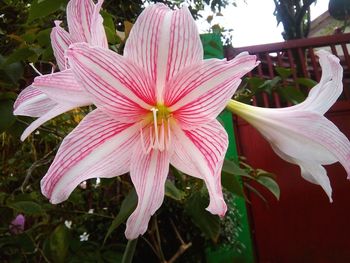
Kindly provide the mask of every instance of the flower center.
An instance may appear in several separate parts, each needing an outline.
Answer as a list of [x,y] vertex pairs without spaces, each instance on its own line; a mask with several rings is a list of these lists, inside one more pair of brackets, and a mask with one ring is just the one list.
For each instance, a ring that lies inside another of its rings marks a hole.
[[[170,127],[172,114],[166,106],[162,104],[157,104],[156,106],[150,109],[150,113],[148,121],[148,125],[141,129],[141,137],[143,149],[146,154],[152,149],[156,149],[161,151],[168,150],[170,146],[171,138],[171,131]],[[148,133],[148,136],[144,136],[144,133]]]

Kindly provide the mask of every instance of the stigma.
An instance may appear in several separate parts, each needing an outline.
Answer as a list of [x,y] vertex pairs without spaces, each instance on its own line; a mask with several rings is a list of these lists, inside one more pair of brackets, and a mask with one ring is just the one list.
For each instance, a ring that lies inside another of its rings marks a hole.
[[167,150],[170,148],[171,140],[171,114],[167,107],[163,105],[158,105],[151,108],[150,113],[146,119],[146,125],[141,128],[141,140],[144,153],[149,153],[153,149],[161,151]]

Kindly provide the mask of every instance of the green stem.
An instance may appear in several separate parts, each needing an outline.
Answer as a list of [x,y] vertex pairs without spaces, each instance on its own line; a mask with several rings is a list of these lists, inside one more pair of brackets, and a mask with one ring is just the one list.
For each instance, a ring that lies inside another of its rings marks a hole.
[[126,247],[124,254],[123,253],[122,263],[132,263],[132,261],[134,254],[138,239],[133,239],[135,240],[129,240]]

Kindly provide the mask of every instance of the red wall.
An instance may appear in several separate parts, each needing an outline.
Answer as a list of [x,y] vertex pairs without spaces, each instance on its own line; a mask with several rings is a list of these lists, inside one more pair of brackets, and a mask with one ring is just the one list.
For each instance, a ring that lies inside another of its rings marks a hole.
[[[268,206],[258,197],[250,192],[251,205],[247,204],[251,214],[251,224],[258,262],[308,262],[312,263],[325,262],[350,262],[350,212],[348,208],[350,204],[350,181],[346,180],[346,173],[340,164],[334,164],[326,167],[333,187],[333,204],[329,203],[327,195],[323,191],[321,187],[310,183],[301,178],[298,166],[287,163],[274,154],[268,143],[264,140],[256,130],[241,120],[237,120],[236,125],[238,146],[240,154],[248,158],[248,163],[257,168],[261,168],[277,175],[277,180],[281,190],[280,200],[276,201],[272,195],[260,188],[268,200]],[[341,131],[350,137],[350,111],[332,112],[327,117],[335,123]]]

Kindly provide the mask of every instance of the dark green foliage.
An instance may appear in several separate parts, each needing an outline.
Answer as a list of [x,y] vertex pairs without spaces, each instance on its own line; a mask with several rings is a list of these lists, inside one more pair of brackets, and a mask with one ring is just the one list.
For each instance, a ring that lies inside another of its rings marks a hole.
[[275,5],[275,9],[274,14],[276,16],[277,24],[282,23],[283,25],[284,31],[282,35],[285,40],[298,39],[307,37],[308,33],[309,33],[311,20],[310,17],[310,6],[317,1],[315,0],[274,0]]

